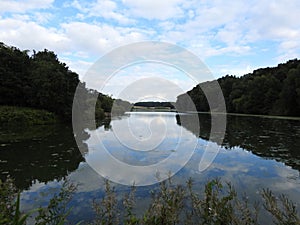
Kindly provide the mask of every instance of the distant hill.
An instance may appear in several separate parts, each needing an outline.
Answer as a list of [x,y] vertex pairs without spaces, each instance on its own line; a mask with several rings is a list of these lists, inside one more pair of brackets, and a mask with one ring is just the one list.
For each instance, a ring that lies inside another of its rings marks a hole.
[[138,102],[134,104],[131,110],[132,111],[142,111],[166,112],[175,111],[175,103],[169,102],[163,102],[149,101],[147,102]]
[[149,101],[147,102],[138,102],[134,104],[134,106],[145,107],[153,107],[157,108],[162,107],[167,107],[173,109],[175,108],[174,103],[168,102],[159,102],[153,101]]
[[[231,75],[227,75],[217,80],[223,92],[228,113],[234,113],[256,114],[267,115],[298,116],[300,116],[300,60],[296,59],[293,59],[272,68],[263,68],[255,70],[251,73],[245,75],[241,77]],[[204,112],[210,111],[209,105],[203,92],[199,83],[196,87],[184,94],[178,96],[177,99],[176,104],[184,104],[187,95],[192,99],[196,107],[197,111]],[[205,82],[200,84],[208,86],[213,82]]]

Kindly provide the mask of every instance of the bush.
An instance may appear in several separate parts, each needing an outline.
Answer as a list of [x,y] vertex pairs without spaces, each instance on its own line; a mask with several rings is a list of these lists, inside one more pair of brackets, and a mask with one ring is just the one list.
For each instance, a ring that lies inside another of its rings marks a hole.
[[40,110],[36,109],[20,107],[10,106],[0,106],[0,124],[2,125],[13,126],[34,125],[40,125],[57,123],[59,121],[57,116],[54,114],[50,112],[44,110]]

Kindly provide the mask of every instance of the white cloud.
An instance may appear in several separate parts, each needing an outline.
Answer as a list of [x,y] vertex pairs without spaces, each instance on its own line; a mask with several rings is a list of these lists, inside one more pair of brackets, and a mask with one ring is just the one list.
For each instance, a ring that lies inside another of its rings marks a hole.
[[243,30],[240,29],[240,24],[237,22],[232,22],[234,23],[230,23],[224,26],[223,28],[219,29],[215,37],[218,41],[225,43],[230,46],[238,44],[243,40]]
[[0,28],[1,32],[0,35],[0,39],[4,42],[9,45],[15,45],[21,48],[26,49],[31,49],[42,50],[46,48],[50,50],[57,51],[55,52],[61,53],[68,50],[68,45],[70,40],[63,34],[58,30],[54,28],[48,29],[34,22],[30,21],[24,21],[20,19],[2,19],[0,22]]
[[206,57],[211,56],[217,56],[227,54],[244,55],[248,52],[249,52],[250,48],[251,47],[247,46],[231,45],[233,46],[229,46],[220,48],[211,48],[207,49],[206,53]]
[[229,65],[220,65],[213,68],[213,74],[217,77],[223,76],[226,75],[233,75],[240,76],[253,72],[254,68],[251,67],[250,63],[242,63],[244,62],[236,64],[233,66],[234,65],[227,66]]
[[87,7],[87,3],[85,2],[80,2],[77,0],[75,0],[71,3],[66,3],[65,2],[64,7],[69,7],[69,6],[73,7],[82,12],[86,13],[88,10],[86,7]]
[[300,25],[300,21],[296,18],[298,18],[299,12],[300,2],[296,0],[289,1],[275,1],[277,2],[262,1],[256,2],[251,10],[249,10],[248,18],[245,25],[248,29],[247,35],[248,35],[247,39],[250,41],[265,40],[275,40],[279,42],[293,38],[297,38],[297,35],[299,35]]
[[[247,53],[250,49],[250,48],[244,40],[244,28],[241,29],[244,22],[244,17],[242,16],[247,14],[241,2],[232,2],[224,4],[224,2],[218,1],[213,1],[212,3],[208,4],[194,2],[194,5],[189,5],[186,11],[187,14],[192,10],[193,13],[192,17],[186,16],[186,22],[177,24],[173,21],[168,21],[161,23],[161,27],[164,29],[161,36],[162,40],[171,40],[176,43],[184,43],[184,45],[196,51],[200,52],[200,55],[204,58],[228,53],[241,54]],[[167,28],[171,26],[171,30]]]
[[[161,24],[162,31],[161,38],[165,40],[183,44],[196,53],[204,59],[220,55],[241,56],[248,56],[252,54],[254,58],[257,53],[254,46],[259,42],[265,42],[265,47],[269,49],[270,54],[279,56],[281,61],[291,58],[299,57],[300,47],[300,42],[298,41],[300,37],[300,21],[297,19],[300,5],[300,1],[289,1],[287,4],[284,0],[271,3],[268,1],[252,1],[244,2],[238,1],[224,2],[217,0],[206,3],[193,4],[194,18],[188,19],[183,23],[176,23],[173,21],[167,21]],[[271,47],[268,45],[269,43],[276,44]],[[265,57],[271,57],[267,53]],[[277,62],[276,57],[272,58]]]
[[[76,68],[77,72],[83,73],[91,62],[95,61],[103,54],[119,46],[139,41],[150,40],[161,40],[183,46],[195,53],[204,61],[208,60],[213,71],[218,71],[218,75],[223,75],[222,73],[238,74],[248,71],[247,67],[252,68],[258,67],[256,57],[260,57],[264,62],[268,61],[273,65],[291,58],[300,57],[300,23],[298,19],[300,4],[298,0],[270,2],[266,0],[234,1],[226,2],[219,0],[214,0],[207,2],[192,0],[188,1],[180,0],[157,1],[147,0],[95,0],[91,2],[76,0],[57,3],[52,0],[27,0],[23,1],[13,0],[0,0],[0,40],[9,45],[13,45],[23,49],[34,49],[39,50],[47,48],[56,52],[60,58],[66,60],[72,69]],[[234,60],[220,60],[217,56],[229,57]],[[257,52],[257,49],[261,49],[260,42],[266,50]],[[224,61],[229,64],[224,65]]]
[[113,26],[99,24],[99,25],[80,22],[74,22],[70,23],[66,23],[61,25],[64,30],[66,36],[72,40],[71,43],[70,48],[75,51],[83,51],[90,52],[98,58],[99,57],[106,52],[118,46],[126,44],[143,40],[146,36],[144,35],[142,30],[133,28],[111,27]]
[[21,21],[30,21],[31,19],[29,15],[25,14],[14,14],[10,17],[13,19]]
[[32,17],[32,19],[38,23],[38,24],[42,24],[50,22],[53,17],[53,14],[49,13],[35,12]]
[[131,20],[127,18],[123,15],[121,13],[117,13],[117,5],[114,1],[108,0],[98,0],[98,1],[91,5],[91,7],[89,10],[89,15],[92,16],[97,16],[109,19],[114,19],[121,23],[127,23],[131,21]]
[[[37,50],[42,50],[46,48],[53,51],[66,59],[68,56],[70,64],[74,58],[90,61],[90,57],[95,61],[106,52],[118,46],[145,39],[144,32],[134,28],[113,27],[106,25],[98,25],[79,22],[74,22],[62,24],[60,28],[47,28],[35,22],[30,20],[30,18],[21,16],[22,17],[16,16],[16,18],[6,19],[0,20],[0,28],[2,32],[0,34],[0,40],[7,44],[16,46],[22,49]],[[76,72],[82,72],[86,69],[81,69],[77,66],[71,66],[72,69],[79,68]],[[72,65],[76,65],[78,63],[73,61]]]
[[184,2],[182,1],[184,0],[172,0],[164,1],[142,0],[138,0],[140,1],[132,0],[122,0],[123,4],[127,7],[129,8],[129,13],[133,16],[138,18],[153,19],[163,20],[170,19],[183,16],[183,11],[180,6],[180,3]]
[[75,72],[79,74],[79,78],[82,80],[84,76],[87,72],[90,67],[91,67],[93,63],[91,62],[86,61],[78,59],[77,60],[71,59],[69,58],[72,56],[68,55],[60,58],[61,61],[65,63],[72,71],[77,71]]
[[0,12],[19,12],[24,13],[25,11],[38,9],[42,9],[50,7],[53,4],[54,0],[1,0],[0,3]]
[[[188,90],[197,84],[187,75],[177,69],[170,66],[158,63],[142,63],[127,67],[119,71],[109,80],[104,84],[103,91],[106,93],[113,94],[115,97],[124,99],[126,95],[128,100],[134,102],[138,100],[133,98],[135,96],[139,98],[141,97],[150,96],[159,98],[167,100],[175,101],[177,96],[182,93]],[[128,92],[132,95],[127,96]]]
[[80,17],[82,18],[95,17],[108,19],[112,19],[116,21],[121,24],[127,24],[134,23],[134,20],[129,18],[123,14],[125,13],[117,7],[119,6],[114,1],[108,0],[98,0],[94,2],[88,4],[84,2],[83,3],[78,1],[79,0],[75,0],[69,5],[77,9],[81,12]]

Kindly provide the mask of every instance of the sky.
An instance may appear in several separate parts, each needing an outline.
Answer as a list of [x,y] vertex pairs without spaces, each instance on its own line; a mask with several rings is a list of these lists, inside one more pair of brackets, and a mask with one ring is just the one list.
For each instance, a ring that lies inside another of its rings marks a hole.
[[[300,22],[299,18],[300,0],[279,0],[275,1],[265,0],[234,0],[230,1],[212,0],[208,1],[196,0],[95,0],[88,1],[80,0],[0,0],[0,41],[21,49],[38,50],[48,49],[55,52],[60,60],[64,62],[83,79],[90,67],[102,56],[121,46],[142,41],[162,41],[180,46],[198,56],[209,69],[215,78],[228,74],[240,76],[262,67],[275,66],[290,59],[299,58],[300,52]],[[104,87],[103,92],[114,95],[121,92],[127,86],[136,81],[141,77],[155,76],[170,80],[184,91],[191,89],[197,83],[180,71],[174,72],[173,68],[154,65],[153,67],[139,65],[142,67],[129,68],[116,74],[114,79]],[[173,70],[173,76],[169,75]],[[168,76],[165,71],[169,70]]]

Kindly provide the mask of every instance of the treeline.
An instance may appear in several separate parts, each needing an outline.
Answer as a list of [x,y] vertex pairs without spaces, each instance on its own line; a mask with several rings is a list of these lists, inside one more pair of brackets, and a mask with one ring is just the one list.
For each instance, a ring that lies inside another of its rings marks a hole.
[[173,102],[173,104],[170,102],[158,102],[151,101],[147,102],[138,102],[134,104],[134,106],[145,107],[154,107],[158,108],[161,107],[165,108],[163,107],[168,107],[172,109],[176,108],[175,107]]
[[[265,68],[254,70],[253,73],[250,73],[241,77],[227,75],[217,80],[223,92],[228,113],[234,113],[258,114],[267,115],[298,116],[300,116],[300,60],[294,59],[273,68]],[[198,111],[206,112],[211,110],[210,109],[204,93],[199,86],[209,87],[213,82],[205,82],[198,85],[186,93],[177,97],[177,104],[183,104],[186,96],[186,94],[192,99]],[[215,91],[212,88],[211,91]]]
[[87,100],[89,95],[98,95],[98,100],[96,106],[96,115],[99,119],[104,117],[105,112],[110,112],[114,101],[111,97],[86,88],[84,83],[80,82],[79,78],[77,73],[71,71],[66,64],[59,61],[55,53],[47,50],[35,52],[29,57],[28,50],[22,51],[15,47],[8,46],[0,42],[0,105],[25,107],[29,107],[39,109],[43,109],[56,114],[64,120],[71,121],[73,99],[77,85],[80,84]]
[[[60,62],[54,52],[46,50],[38,52],[34,52],[30,57],[28,50],[22,51],[15,47],[10,47],[0,42],[0,105],[28,107],[39,109],[43,109],[54,113],[64,119],[70,120],[72,115],[72,108],[74,93],[79,83],[85,96],[85,101],[88,101],[90,95],[98,95],[98,100],[96,106],[96,114],[97,118],[103,118],[106,113],[110,113],[114,102],[119,104],[115,105],[115,112],[121,113],[131,108],[130,103],[121,100],[115,101],[111,97],[86,88],[84,83],[80,82],[78,75],[70,70],[65,63]],[[234,113],[262,114],[269,115],[300,116],[300,60],[294,59],[273,68],[265,68],[256,70],[252,73],[239,77],[228,75],[217,80],[223,92],[227,108],[227,112]],[[176,106],[185,104],[187,95],[193,100],[197,111],[202,111],[206,112],[211,110],[204,94],[200,86],[204,86],[209,87],[214,82],[205,82],[198,85],[186,93],[177,97]],[[174,108],[173,104],[169,102],[138,102],[133,106],[154,107],[167,107]],[[207,90],[214,91],[213,88]]]

